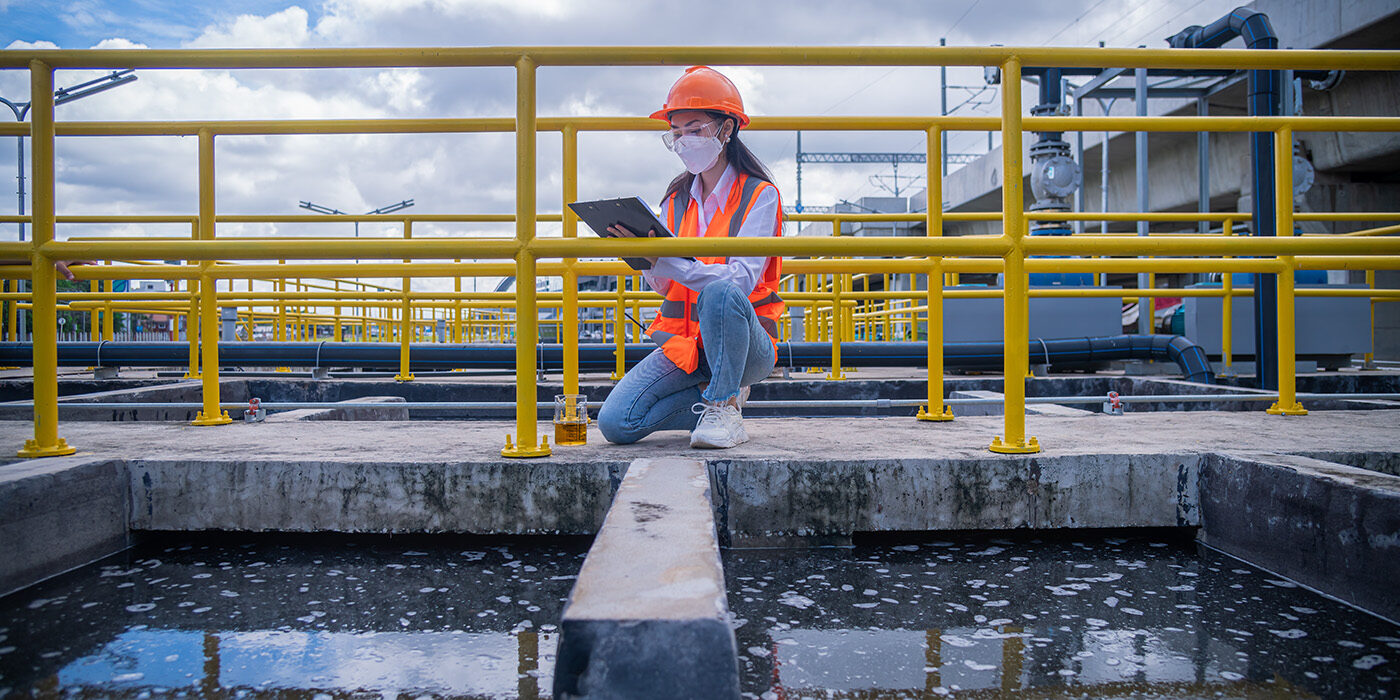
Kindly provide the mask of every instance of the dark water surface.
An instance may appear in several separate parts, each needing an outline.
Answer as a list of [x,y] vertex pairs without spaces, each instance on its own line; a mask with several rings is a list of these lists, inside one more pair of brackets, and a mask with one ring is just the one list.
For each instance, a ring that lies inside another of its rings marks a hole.
[[1120,697],[1147,698],[1388,698],[1400,690],[1400,628],[1234,559],[1184,541],[1164,539],[1004,540],[940,540],[931,537],[845,549],[789,550],[731,550],[724,554],[730,606],[735,619],[745,698],[919,698],[948,696],[974,698]]
[[[1063,697],[1289,697],[1388,698],[1400,689],[1400,629],[1248,565],[1180,540],[1086,536],[1084,540],[910,539],[871,542],[851,549],[735,550],[724,554],[745,694],[750,698]],[[0,600],[0,698],[53,697],[548,698],[562,609],[588,545],[586,540],[531,539],[267,537],[160,540]]]
[[148,544],[0,600],[0,697],[296,697],[301,698],[548,697],[553,672],[558,620],[589,543],[585,540],[483,540],[443,538],[261,538],[251,541],[167,541]]

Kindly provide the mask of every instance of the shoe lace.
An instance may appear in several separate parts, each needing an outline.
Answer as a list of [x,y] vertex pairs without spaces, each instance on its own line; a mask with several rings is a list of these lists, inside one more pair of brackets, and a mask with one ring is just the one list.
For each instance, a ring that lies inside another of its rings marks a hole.
[[733,405],[705,402],[697,402],[691,406],[692,413],[699,414],[700,416],[697,426],[709,423],[718,423],[724,410],[728,409],[739,412]]

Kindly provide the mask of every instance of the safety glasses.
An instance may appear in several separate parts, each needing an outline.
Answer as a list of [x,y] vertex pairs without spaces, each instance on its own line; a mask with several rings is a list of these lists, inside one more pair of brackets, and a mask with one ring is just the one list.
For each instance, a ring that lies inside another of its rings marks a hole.
[[674,143],[682,136],[697,136],[712,137],[717,135],[719,120],[713,120],[704,124],[674,128],[662,134],[662,140],[668,150],[673,150]]

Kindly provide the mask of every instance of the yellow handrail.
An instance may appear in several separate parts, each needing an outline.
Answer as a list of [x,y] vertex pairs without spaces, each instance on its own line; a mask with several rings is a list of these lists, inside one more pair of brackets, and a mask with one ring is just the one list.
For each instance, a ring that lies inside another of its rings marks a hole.
[[[943,212],[938,205],[916,214],[792,215],[790,221],[870,222],[913,221],[926,225],[926,236],[905,238],[791,237],[772,240],[715,238],[623,241],[576,237],[572,214],[536,212],[536,133],[555,130],[564,134],[564,202],[577,196],[577,133],[660,129],[660,123],[638,117],[541,117],[536,114],[536,78],[540,66],[705,63],[725,65],[976,65],[1000,67],[1004,86],[1000,117],[756,116],[749,129],[895,130],[924,132],[928,141],[930,202],[941,202],[936,137],[945,131],[1001,131],[1003,143],[1020,144],[1025,130],[1272,132],[1278,153],[1288,153],[1294,131],[1400,131],[1398,117],[1023,117],[1020,76],[1022,66],[1400,70],[1400,53],[1388,51],[1284,51],[987,47],[497,47],[434,49],[357,49],[0,51],[0,69],[28,69],[35,98],[31,124],[0,124],[0,135],[30,135],[34,143],[34,211],[30,217],[0,217],[0,221],[32,221],[33,241],[0,244],[0,259],[29,259],[30,266],[0,266],[0,277],[30,279],[31,294],[0,293],[13,314],[31,298],[34,315],[35,436],[20,454],[41,457],[73,451],[57,434],[56,288],[51,260],[186,260],[184,265],[112,265],[78,268],[78,279],[186,279],[188,290],[165,301],[98,290],[71,299],[70,309],[99,303],[108,322],[115,308],[181,308],[204,342],[191,331],[191,373],[204,381],[203,425],[226,422],[218,408],[217,309],[242,301],[250,305],[246,322],[255,324],[257,301],[276,307],[273,331],[284,340],[290,329],[309,334],[322,319],[343,320],[338,307],[380,309],[358,320],[363,335],[392,330],[402,345],[401,378],[407,378],[409,341],[436,320],[436,309],[498,308],[483,335],[506,339],[505,324],[513,324],[517,366],[516,432],[502,454],[518,458],[550,453],[536,426],[534,348],[542,307],[555,305],[554,296],[535,292],[538,275],[563,275],[561,331],[565,339],[566,387],[576,389],[577,308],[597,303],[575,289],[578,275],[627,273],[618,263],[578,259],[643,255],[780,255],[791,272],[806,276],[808,291],[790,294],[792,306],[814,306],[807,333],[830,338],[837,354],[841,337],[854,337],[855,304],[879,299],[917,301],[920,294],[895,295],[852,286],[852,273],[917,274],[929,279],[923,302],[859,312],[860,317],[897,313],[910,330],[920,312],[928,312],[929,368],[941,367],[940,318],[943,299],[961,296],[1002,296],[1005,346],[1020,347],[1027,343],[1027,300],[1034,296],[1244,296],[1247,289],[1206,290],[1029,290],[1026,275],[1035,271],[1251,272],[1276,274],[1279,293],[1279,399],[1276,412],[1300,414],[1293,374],[1293,299],[1300,295],[1368,296],[1373,303],[1394,298],[1393,290],[1294,290],[1292,269],[1400,269],[1400,227],[1391,224],[1346,236],[1292,236],[1294,220],[1395,222],[1397,213],[1293,213],[1290,159],[1276,159],[1278,237],[1191,235],[1026,237],[1027,222],[1080,220],[1185,222],[1249,220],[1241,213],[1025,212],[1020,176],[1004,181],[1001,212]],[[516,133],[516,211],[512,214],[337,216],[214,215],[214,140],[229,134],[487,133]],[[515,116],[456,119],[211,121],[55,123],[52,96],[53,70],[85,68],[326,68],[510,66],[516,74]],[[56,136],[193,135],[199,137],[199,214],[137,217],[56,216],[53,158]],[[403,239],[215,237],[218,223],[375,221],[401,224]],[[1035,452],[1040,445],[1024,431],[1025,355],[1011,351],[1004,356],[1005,427],[990,448],[999,452]],[[191,225],[190,238],[56,240],[56,226],[113,222]],[[418,294],[411,279],[469,275],[515,275],[515,298]],[[322,299],[313,292],[285,290],[289,278],[328,279],[401,276],[400,290],[347,291],[342,298]],[[514,224],[514,237],[412,238],[413,223]],[[991,272],[1005,275],[1002,290],[943,289],[944,274]],[[275,298],[218,290],[218,279],[273,279],[281,290]],[[1003,221],[1002,235],[943,237],[946,221]],[[943,415],[941,373],[930,372],[927,413]],[[1003,149],[1001,173],[1023,173],[1020,147]],[[538,222],[561,222],[561,238],[537,237]],[[619,284],[616,304],[644,299]],[[1034,258],[1059,255],[1100,256],[1080,259]],[[816,283],[816,274],[831,275],[830,285]],[[831,372],[842,375],[838,353]],[[397,322],[386,310],[398,305]]]

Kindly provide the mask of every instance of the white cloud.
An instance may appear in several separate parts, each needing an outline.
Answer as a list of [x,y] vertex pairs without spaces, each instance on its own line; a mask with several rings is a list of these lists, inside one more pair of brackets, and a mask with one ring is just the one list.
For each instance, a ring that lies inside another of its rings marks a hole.
[[239,15],[230,22],[223,23],[218,26],[206,28],[202,34],[187,44],[192,48],[294,48],[307,46],[310,39],[309,16],[306,10],[294,5],[279,12],[263,17],[252,15]]

